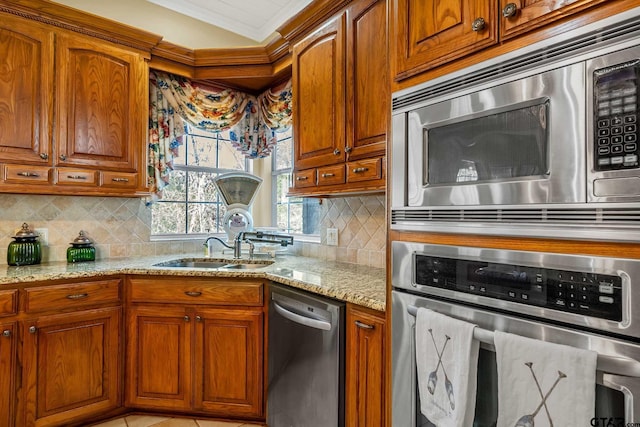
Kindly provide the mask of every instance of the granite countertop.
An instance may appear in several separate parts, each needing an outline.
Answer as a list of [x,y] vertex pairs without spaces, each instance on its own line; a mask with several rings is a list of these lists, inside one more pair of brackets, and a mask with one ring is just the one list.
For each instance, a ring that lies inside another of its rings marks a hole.
[[[176,259],[203,259],[202,255],[169,255],[142,257],[134,259],[100,260],[93,262],[70,264],[59,262],[27,266],[0,266],[0,288],[10,285],[21,284],[37,281],[73,279],[104,276],[118,274],[143,275],[174,275],[196,277],[240,277],[263,278],[294,287],[380,311],[385,311],[386,289],[386,275],[384,269],[345,263],[325,261],[319,259],[285,254],[276,256],[274,263],[263,268],[242,270],[235,270],[200,268],[183,268],[157,267],[153,265]],[[213,254],[211,258],[233,261],[229,255]]]

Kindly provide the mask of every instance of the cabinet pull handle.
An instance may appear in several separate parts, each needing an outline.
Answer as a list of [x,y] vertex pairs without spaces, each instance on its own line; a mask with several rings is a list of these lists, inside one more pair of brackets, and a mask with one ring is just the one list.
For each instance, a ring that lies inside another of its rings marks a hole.
[[190,317],[187,315],[186,314],[183,318],[183,319],[185,322],[189,322],[190,321]]
[[86,176],[80,175],[67,175],[68,180],[69,179],[78,180],[86,180],[87,178]]
[[196,316],[196,321],[198,322],[202,322],[202,317],[199,315]]
[[60,160],[65,161],[66,159],[66,155],[62,154],[59,156]]
[[321,176],[324,178],[334,177],[336,175],[333,173],[323,173]]
[[309,178],[306,176],[297,176],[296,179],[297,181],[301,181],[306,180]]
[[111,179],[113,180],[111,181],[116,182],[121,182],[125,183],[129,182],[129,179],[127,178],[116,177]]
[[90,295],[87,293],[82,293],[80,294],[71,294],[66,296],[67,299],[73,300],[77,300],[86,298]]
[[368,171],[369,169],[365,167],[363,167],[353,168],[352,172],[357,174],[359,173],[363,173]]
[[39,177],[39,175],[38,173],[30,172],[18,172],[17,174],[18,176],[29,177]]
[[185,291],[185,294],[188,296],[193,297],[197,297],[201,296],[202,292],[196,291]]
[[512,3],[509,3],[503,8],[502,13],[504,18],[510,18],[515,16],[517,12],[517,6],[516,4],[511,2]]
[[31,326],[30,328],[29,326],[28,332],[32,334],[35,334],[37,332],[37,328],[35,326]]
[[5,337],[11,337],[12,333],[11,330],[4,330],[2,334]]
[[358,328],[371,330],[375,328],[373,325],[369,325],[362,322],[356,320],[354,323]]
[[341,153],[339,149],[335,148],[337,149],[334,149],[333,154],[336,155],[340,155],[340,153]]
[[47,153],[40,153],[40,155],[39,155],[41,159],[45,160],[49,159],[47,158],[49,157]]
[[474,32],[478,32],[484,29],[486,25],[486,23],[484,19],[480,17],[480,18],[475,19],[472,23],[472,29]]

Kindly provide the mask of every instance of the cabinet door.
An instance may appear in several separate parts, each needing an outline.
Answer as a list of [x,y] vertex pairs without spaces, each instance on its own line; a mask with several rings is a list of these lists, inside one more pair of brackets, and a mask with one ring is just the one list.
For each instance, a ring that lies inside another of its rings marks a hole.
[[155,306],[131,307],[127,315],[128,332],[127,365],[127,406],[146,408],[188,410],[191,406],[191,351],[192,319],[185,309]]
[[4,396],[0,400],[0,427],[9,427],[14,425],[14,412],[15,386],[14,379],[16,376],[16,327],[15,323],[5,323],[0,325],[0,396]]
[[390,90],[387,33],[387,0],[360,0],[351,4],[347,11],[347,145],[348,159],[352,160],[377,155],[383,155],[385,151],[390,108]]
[[346,383],[346,409],[347,425],[354,427],[380,427],[385,425],[385,380],[384,376],[385,368],[385,321],[383,315],[350,305],[347,311],[347,360]]
[[[391,16],[392,40],[395,40],[395,47],[392,51],[395,57],[393,61],[396,69],[395,78],[399,80],[472,53],[497,42],[497,2],[493,0],[392,0],[394,4]],[[485,26],[479,25],[481,18]]]
[[51,155],[50,123],[52,118],[54,56],[54,36],[51,30],[33,21],[5,14],[0,14],[0,66],[2,70],[0,82],[0,162],[19,162],[23,164],[49,164]]
[[24,408],[25,426],[61,425],[87,418],[119,407],[121,403],[121,307],[112,307],[58,315],[44,316],[32,321],[27,320],[23,322],[24,381],[25,397]]
[[344,16],[342,15],[324,26],[293,47],[292,62],[292,83],[295,108],[293,112],[294,128],[294,167],[296,171],[308,168],[344,162],[345,158],[345,62]]
[[146,124],[146,107],[148,80],[147,68],[143,58],[136,54],[105,42],[76,34],[61,33],[57,36],[56,49],[58,67],[56,82],[56,110],[59,116],[56,132],[57,164],[63,166],[79,166],[135,172],[137,167],[136,161],[141,154],[140,147],[146,146],[146,134],[141,130]]
[[607,0],[500,0],[500,14],[501,18],[500,29],[500,36],[502,40],[531,30],[559,19],[581,11],[594,5],[605,2]]
[[197,310],[196,322],[194,380],[195,389],[194,404],[196,410],[202,410],[224,416],[262,417],[264,413],[263,392],[263,316],[260,310],[232,310],[208,308]]

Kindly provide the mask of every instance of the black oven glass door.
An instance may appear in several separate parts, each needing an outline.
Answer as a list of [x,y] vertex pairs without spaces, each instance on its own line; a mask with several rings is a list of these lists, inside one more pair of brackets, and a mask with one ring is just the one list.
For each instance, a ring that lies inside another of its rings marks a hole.
[[[415,317],[410,312],[412,307],[425,307],[444,314],[474,323],[487,330],[501,330],[533,338],[554,337],[559,342],[572,342],[578,347],[591,349],[602,355],[625,360],[622,370],[630,369],[628,373],[621,375],[601,371],[599,362],[597,375],[595,416],[591,424],[595,426],[623,426],[627,423],[640,421],[640,377],[640,346],[633,343],[544,324],[447,302],[434,300],[398,291],[392,291],[392,417],[394,426],[419,427],[434,427],[421,413],[417,379],[415,353]],[[491,427],[496,425],[498,410],[498,377],[494,347],[490,345],[482,344],[480,349],[477,382],[476,408],[473,427]]]
[[548,150],[549,141],[548,120],[549,100],[544,98],[507,111],[489,112],[478,117],[474,116],[453,122],[425,129],[427,172],[426,185],[446,185],[507,180],[526,177],[539,178],[549,173]]

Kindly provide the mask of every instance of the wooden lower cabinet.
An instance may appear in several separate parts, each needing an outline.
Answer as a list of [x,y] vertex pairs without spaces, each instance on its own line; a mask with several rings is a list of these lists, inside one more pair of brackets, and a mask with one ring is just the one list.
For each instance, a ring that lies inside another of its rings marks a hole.
[[357,306],[348,304],[346,320],[347,324],[346,337],[347,342],[346,379],[346,425],[350,427],[381,427],[386,425],[385,418],[385,318],[383,313]]
[[0,397],[0,427],[5,427],[14,426],[14,410],[16,390],[14,381],[16,369],[16,351],[17,345],[16,322],[8,322],[6,323],[0,323]]
[[255,419],[264,417],[263,386],[263,318],[262,309],[222,308],[207,306],[185,306],[167,307],[160,305],[141,305],[129,308],[127,318],[129,339],[128,344],[127,406],[143,409],[193,411],[224,417],[249,418]]
[[121,406],[121,323],[122,311],[119,306],[52,315],[45,315],[22,322],[23,390],[23,419],[16,425],[27,426],[59,426],[77,423]]

